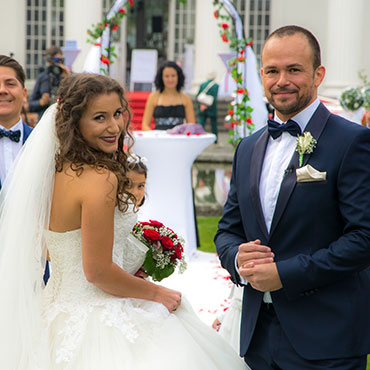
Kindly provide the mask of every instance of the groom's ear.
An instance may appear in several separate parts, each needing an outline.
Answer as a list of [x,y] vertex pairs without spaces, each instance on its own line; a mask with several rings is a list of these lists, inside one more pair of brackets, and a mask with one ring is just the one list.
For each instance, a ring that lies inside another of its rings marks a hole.
[[320,86],[325,76],[326,72],[326,70],[324,66],[320,65],[319,68],[318,66],[314,72],[314,85],[317,89]]

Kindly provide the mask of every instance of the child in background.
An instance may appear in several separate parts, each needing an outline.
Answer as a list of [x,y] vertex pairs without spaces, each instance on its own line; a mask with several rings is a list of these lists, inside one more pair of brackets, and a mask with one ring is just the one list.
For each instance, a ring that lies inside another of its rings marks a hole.
[[128,171],[126,175],[130,182],[127,189],[135,196],[136,202],[135,206],[138,207],[142,206],[145,200],[145,189],[147,174],[147,166],[143,163],[147,161],[146,157],[141,157],[136,154],[131,154],[128,158]]

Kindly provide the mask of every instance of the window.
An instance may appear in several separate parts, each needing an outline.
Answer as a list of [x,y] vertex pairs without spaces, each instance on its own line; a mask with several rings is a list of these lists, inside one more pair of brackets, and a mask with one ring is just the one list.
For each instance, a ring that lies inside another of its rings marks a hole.
[[64,17],[64,0],[27,0],[26,11],[26,64],[25,68],[28,79],[35,79],[39,72],[40,68],[45,66],[44,55],[46,48],[52,45],[63,46],[64,44],[64,25],[63,21]]
[[182,4],[177,1],[175,13],[176,11],[175,34],[175,51],[174,60],[182,60],[185,46],[185,44],[194,44],[195,28],[195,0],[187,0],[186,4]]
[[253,49],[256,55],[258,66],[259,68],[261,64],[260,60],[261,58],[261,53],[264,42],[269,34],[270,30],[270,0],[236,0],[236,6],[241,17],[244,23],[244,30],[246,38],[251,37],[253,40]]

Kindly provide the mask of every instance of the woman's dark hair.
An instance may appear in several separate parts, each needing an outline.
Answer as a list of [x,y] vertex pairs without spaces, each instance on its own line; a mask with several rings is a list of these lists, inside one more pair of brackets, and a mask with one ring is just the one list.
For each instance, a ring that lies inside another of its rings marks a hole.
[[[67,163],[69,168],[74,171],[80,176],[84,169],[84,165],[90,165],[98,171],[108,170],[115,174],[118,180],[118,185],[116,197],[118,206],[121,211],[127,210],[128,204],[128,200],[134,200],[133,196],[126,191],[127,181],[126,173],[127,169],[127,158],[133,143],[133,139],[129,131],[130,117],[130,112],[123,88],[118,82],[106,76],[88,73],[83,73],[79,74],[73,74],[63,79],[58,90],[58,102],[56,116],[56,134],[60,145],[56,155],[56,171],[61,172]],[[110,94],[115,92],[119,97],[124,114],[125,125],[122,133],[118,141],[118,149],[116,153],[112,154],[108,154],[93,148],[86,142],[80,131],[79,122],[89,103],[96,97],[103,94]],[[126,136],[129,144],[126,154],[123,148]],[[128,196],[121,196],[126,193]]]
[[156,89],[160,91],[161,92],[163,92],[164,88],[163,77],[163,70],[166,68],[172,68],[176,70],[178,78],[178,80],[176,88],[177,91],[180,91],[184,86],[185,77],[183,72],[181,68],[175,62],[171,61],[166,61],[160,66],[158,70],[154,81]]

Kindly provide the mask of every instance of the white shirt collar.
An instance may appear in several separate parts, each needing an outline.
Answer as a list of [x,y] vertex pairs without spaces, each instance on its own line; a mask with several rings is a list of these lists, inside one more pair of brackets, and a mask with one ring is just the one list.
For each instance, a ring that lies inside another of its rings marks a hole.
[[[298,123],[298,124],[301,128],[302,133],[303,132],[312,116],[318,107],[320,103],[320,99],[316,98],[313,103],[312,103],[307,107],[303,110],[291,118],[293,120]],[[282,125],[283,121],[277,116],[275,111],[274,120]]]

